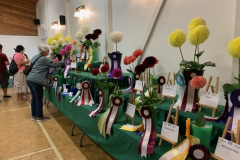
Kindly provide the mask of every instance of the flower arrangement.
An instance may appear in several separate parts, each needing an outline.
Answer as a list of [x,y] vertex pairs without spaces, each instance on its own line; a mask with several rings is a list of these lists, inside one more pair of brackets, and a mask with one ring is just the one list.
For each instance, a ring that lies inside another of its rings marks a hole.
[[102,32],[100,29],[96,29],[92,32],[94,33],[88,34],[85,36],[85,41],[79,41],[81,42],[83,46],[87,46],[93,48],[91,49],[96,49],[100,46],[102,45],[98,42],[98,39]]
[[229,42],[228,47],[228,51],[231,56],[235,58],[238,58],[239,62],[238,77],[234,77],[237,81],[239,83],[233,83],[231,84],[227,83],[223,85],[223,88],[225,92],[230,93],[234,92],[235,90],[240,89],[240,37],[238,37]]
[[[133,64],[135,61],[136,59],[138,63],[138,61],[139,59],[137,58],[143,54],[143,51],[140,49],[137,50],[133,52],[133,55],[129,56],[125,56],[124,59],[124,63],[125,65],[129,65],[129,68],[131,69],[128,69],[126,70],[130,73],[134,73],[134,68],[135,68]],[[132,64],[132,68],[131,68],[131,64]]]
[[[102,66],[101,69],[97,68],[94,68],[92,71],[92,75],[97,77],[97,83],[95,85],[96,89],[100,89],[105,90],[111,89],[113,87],[117,85],[111,82],[107,82],[107,74],[109,70],[109,66],[106,64]],[[103,81],[99,81],[98,79],[99,73],[103,73],[105,78],[105,80]]]
[[[152,76],[150,71],[151,67],[153,69],[152,65],[153,66],[157,63],[157,59],[155,57],[151,56],[150,57],[146,57],[143,62],[143,63],[136,66],[135,69],[136,74],[140,74],[146,71],[147,72],[146,81],[147,81],[146,85],[146,89],[148,92],[148,96],[147,96],[143,93],[141,96],[141,98],[142,102],[139,102],[136,106],[138,107],[136,108],[146,107],[155,108],[156,105],[159,104],[163,103],[164,100],[161,95],[157,93],[157,90],[152,86],[154,86],[152,82],[151,83],[151,78]],[[143,83],[142,81],[142,86],[144,89]]]
[[123,33],[119,31],[115,31],[111,33],[110,34],[110,38],[113,43],[116,43],[116,52],[118,52],[117,47],[117,43],[120,43],[122,41],[123,37]]
[[[199,90],[204,87],[207,83],[207,81],[205,77],[201,76],[198,76],[194,77],[191,81],[191,86],[198,90],[198,110],[199,108]],[[199,127],[203,127],[205,126],[207,122],[205,118],[203,113],[199,111],[199,113],[198,111],[199,115],[196,121],[195,119],[195,122],[192,123]]]
[[189,61],[185,60],[181,49],[181,46],[185,43],[187,35],[186,34],[183,30],[178,29],[171,33],[169,37],[169,43],[174,47],[178,47],[180,51],[182,59],[180,66],[181,67],[186,70],[195,69],[199,71],[201,71],[205,68],[203,67],[209,66],[216,67],[215,64],[210,61],[200,64],[199,60],[200,56],[202,56],[204,52],[205,51],[200,51],[199,46],[199,45],[203,43],[208,39],[210,32],[208,28],[204,19],[200,17],[195,17],[197,18],[192,19],[188,27],[189,29],[189,33],[188,38],[190,43],[195,46],[195,49],[193,61]]

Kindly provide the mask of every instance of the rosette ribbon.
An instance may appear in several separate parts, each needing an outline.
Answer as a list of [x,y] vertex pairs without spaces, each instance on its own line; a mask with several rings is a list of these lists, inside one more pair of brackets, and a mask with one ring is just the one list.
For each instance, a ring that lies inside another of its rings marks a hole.
[[[111,55],[109,52],[108,55],[111,60],[111,67],[110,74],[107,76],[112,77],[113,77],[112,73],[114,69],[118,68],[121,69],[121,54],[116,52],[112,52]],[[123,75],[120,75],[122,76],[118,79],[123,79]]]
[[81,92],[81,90],[78,90],[76,94],[70,101],[70,103],[73,103],[79,96]]
[[189,148],[189,152],[188,155],[190,158],[196,160],[194,159],[199,160],[209,160],[211,157],[210,151],[203,145],[199,144],[196,144],[194,145]]
[[232,122],[229,128],[230,132],[232,130],[235,132],[233,133],[237,133],[237,124],[239,123],[237,123],[240,118],[240,89],[236,89],[238,90],[233,91],[230,96],[230,99],[232,103],[232,107],[230,111],[229,116],[233,118]]
[[197,109],[198,93],[196,88],[195,90],[195,88],[191,86],[191,79],[197,76],[198,74],[199,76],[199,72],[197,71],[192,71],[190,70],[186,75],[186,88],[183,98],[182,106],[181,107],[181,111],[195,112],[195,110]]
[[65,67],[66,65],[64,73],[64,78],[66,78],[70,69],[71,69],[71,60],[68,58],[66,58],[65,61]]
[[55,95],[57,95],[57,91],[58,83],[58,77],[54,77],[53,84],[54,89],[55,91]]
[[175,109],[178,105],[180,110],[181,110],[181,107],[185,91],[185,79],[182,73],[181,72],[178,76],[177,78],[176,76],[176,81],[179,86],[179,94],[178,99],[174,105],[174,107]]
[[158,79],[159,89],[158,88],[158,93],[162,94],[160,93],[162,93],[163,84],[165,84],[166,80],[164,76],[160,76]]
[[144,119],[145,121],[145,129],[144,134],[141,140],[139,146],[138,151],[139,155],[141,152],[141,157],[144,156],[146,158],[148,154],[153,154],[154,150],[156,136],[154,124],[153,125],[152,113],[151,109],[148,107],[142,107],[140,111],[141,115]]
[[77,104],[77,106],[84,105],[88,105],[92,106],[93,103],[94,105],[94,101],[90,91],[91,84],[87,81],[83,81],[82,84],[82,92],[79,100]]
[[130,76],[128,77],[129,87],[126,89],[122,90],[123,93],[131,92],[132,90],[132,77]]
[[95,116],[102,111],[104,104],[104,92],[100,89],[98,90],[99,98],[99,104],[96,109],[91,112],[90,113],[89,115],[90,117]]
[[123,99],[121,97],[117,96],[113,98],[112,99],[112,106],[111,106],[109,114],[107,118],[106,127],[106,134],[107,134],[111,135],[113,131],[112,132],[112,127],[118,115],[119,109],[123,102]]
[[110,111],[110,108],[108,108],[100,118],[98,122],[98,128],[101,134],[106,138],[106,121]]

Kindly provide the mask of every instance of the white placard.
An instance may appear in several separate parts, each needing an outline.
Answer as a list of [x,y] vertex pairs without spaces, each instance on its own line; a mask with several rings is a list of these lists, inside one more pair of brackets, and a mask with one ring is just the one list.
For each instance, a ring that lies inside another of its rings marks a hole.
[[178,87],[174,85],[170,85],[164,84],[163,87],[162,95],[166,96],[175,97],[176,97],[177,88]]
[[200,97],[200,103],[203,104],[217,108],[219,100],[219,94],[211,93],[205,91],[205,92],[202,93]]
[[68,89],[66,88],[62,91],[65,93],[69,92],[68,91]]
[[129,102],[127,108],[126,113],[133,118],[135,114],[136,106],[130,103]]
[[77,68],[77,63],[75,62],[71,62],[71,68]]
[[219,157],[227,160],[239,160],[240,158],[240,145],[237,144],[233,142],[227,140],[221,137],[219,137],[216,149],[214,154]]
[[140,80],[136,80],[135,83],[135,88],[134,89],[136,90],[143,91],[143,87],[145,82]]
[[179,141],[178,140],[179,128],[180,127],[170,123],[168,123],[164,121],[163,122],[161,133],[161,135],[162,135],[170,139],[175,142]]
[[232,103],[230,99],[230,94],[228,94],[228,102],[229,106],[228,109],[229,113],[232,107]]
[[80,53],[76,53],[76,57],[80,57],[82,55]]
[[69,97],[72,97],[73,93],[74,92],[69,92]]

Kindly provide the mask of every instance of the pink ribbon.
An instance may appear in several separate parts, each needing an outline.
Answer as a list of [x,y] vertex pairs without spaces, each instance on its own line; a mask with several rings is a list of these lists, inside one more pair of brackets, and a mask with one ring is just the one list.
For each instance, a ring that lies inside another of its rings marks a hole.
[[104,102],[104,92],[100,89],[98,90],[99,96],[99,104],[97,108],[91,112],[90,112],[89,116],[92,117],[93,116],[94,117],[95,116],[102,111],[104,104],[103,106]]

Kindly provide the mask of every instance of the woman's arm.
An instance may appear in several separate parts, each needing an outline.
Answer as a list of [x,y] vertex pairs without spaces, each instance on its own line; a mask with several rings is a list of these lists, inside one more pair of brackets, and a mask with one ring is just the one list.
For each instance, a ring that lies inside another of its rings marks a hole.
[[18,61],[18,63],[16,64],[21,65],[27,64],[31,61],[29,60],[24,61],[23,59],[19,58]]

